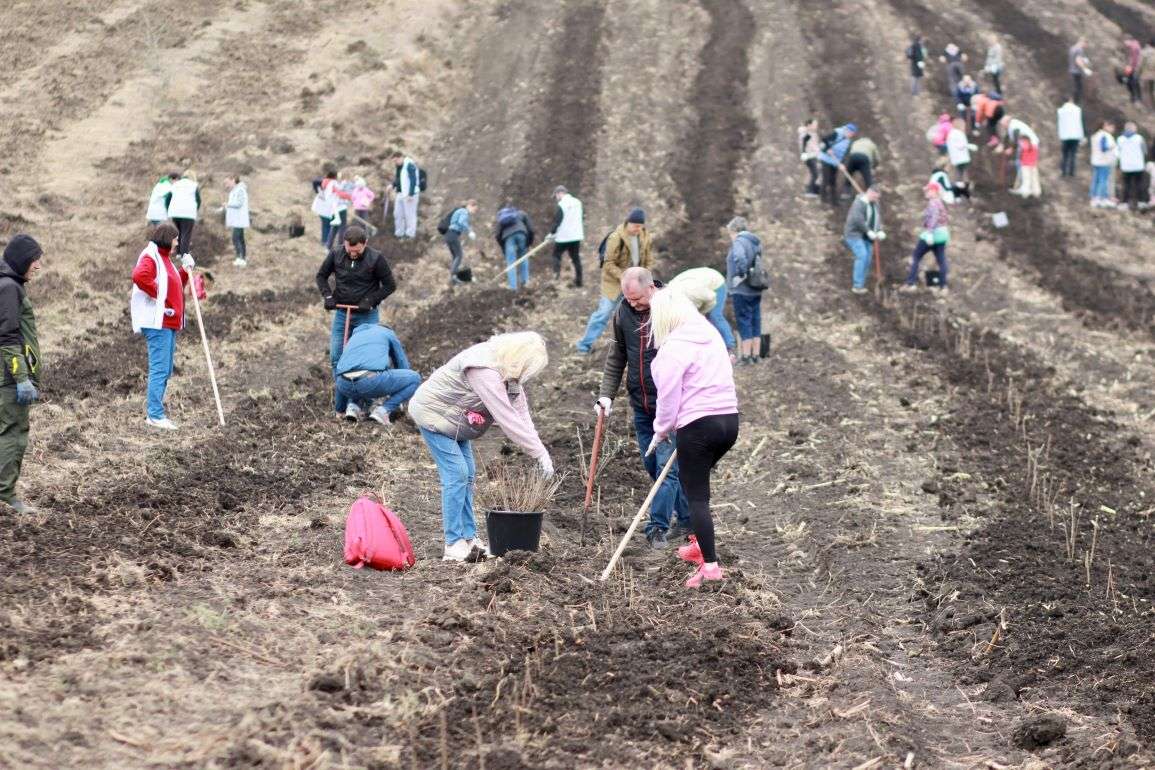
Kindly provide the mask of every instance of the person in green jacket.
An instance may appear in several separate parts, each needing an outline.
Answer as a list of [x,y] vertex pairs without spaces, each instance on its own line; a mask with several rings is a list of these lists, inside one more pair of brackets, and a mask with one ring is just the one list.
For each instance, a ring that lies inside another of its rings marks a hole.
[[4,249],[0,270],[0,360],[3,366],[3,383],[0,387],[0,502],[6,503],[19,513],[26,513],[30,510],[16,495],[16,486],[28,442],[30,405],[39,398],[40,360],[35,318],[24,284],[33,278],[41,266],[43,252],[37,241],[28,235],[20,234],[15,236]]

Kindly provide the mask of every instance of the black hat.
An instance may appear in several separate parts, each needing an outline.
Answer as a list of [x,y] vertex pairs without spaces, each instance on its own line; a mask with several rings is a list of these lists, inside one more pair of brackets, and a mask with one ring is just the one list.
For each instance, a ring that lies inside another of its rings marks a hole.
[[627,224],[645,224],[646,219],[644,209],[638,207],[631,210],[628,215],[626,221]]
[[25,234],[18,234],[6,246],[3,253],[3,259],[17,275],[22,277],[26,275],[30,265],[42,256],[43,252],[41,247],[35,239]]

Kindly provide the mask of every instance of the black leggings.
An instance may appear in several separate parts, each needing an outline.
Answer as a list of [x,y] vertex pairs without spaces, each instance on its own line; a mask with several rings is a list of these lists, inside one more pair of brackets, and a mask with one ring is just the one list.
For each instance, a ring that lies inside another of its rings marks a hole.
[[[871,160],[867,155],[860,153],[851,153],[847,158],[845,165],[849,176],[852,177],[856,172],[861,175],[863,182],[863,189],[868,189],[873,185],[872,168]],[[853,184],[848,177],[845,187],[849,191],[853,189]]]
[[569,254],[574,270],[575,279],[574,280],[576,286],[582,286],[582,266],[580,256],[580,241],[572,241],[563,243],[555,242],[554,246],[553,255],[555,278],[559,278],[561,269],[562,256],[567,253]]
[[192,233],[196,220],[183,218],[174,218],[171,220],[178,230],[178,254],[191,254],[192,240]]
[[736,441],[739,430],[739,415],[735,413],[723,415],[710,415],[698,419],[677,430],[676,441],[678,460],[679,480],[688,501],[692,526],[705,563],[717,562],[714,528],[710,510],[710,473],[719,460],[729,451]]

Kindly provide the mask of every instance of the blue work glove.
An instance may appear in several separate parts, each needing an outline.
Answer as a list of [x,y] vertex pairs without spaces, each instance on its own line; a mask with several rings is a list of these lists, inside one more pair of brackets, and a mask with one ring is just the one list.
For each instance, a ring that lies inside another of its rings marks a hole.
[[31,380],[25,380],[16,384],[16,389],[17,395],[16,399],[18,404],[23,405],[28,405],[39,399],[39,392]]

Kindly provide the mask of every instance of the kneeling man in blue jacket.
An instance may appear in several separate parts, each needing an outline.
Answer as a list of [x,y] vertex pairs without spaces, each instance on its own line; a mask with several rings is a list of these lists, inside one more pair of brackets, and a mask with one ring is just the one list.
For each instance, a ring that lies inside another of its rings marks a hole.
[[[412,397],[421,382],[420,374],[412,370],[400,340],[390,328],[373,324],[363,324],[354,329],[336,365],[336,387],[339,395],[361,407],[362,412],[369,411],[370,418],[386,426],[390,425],[390,416]],[[380,399],[385,401],[368,411],[373,402]]]

